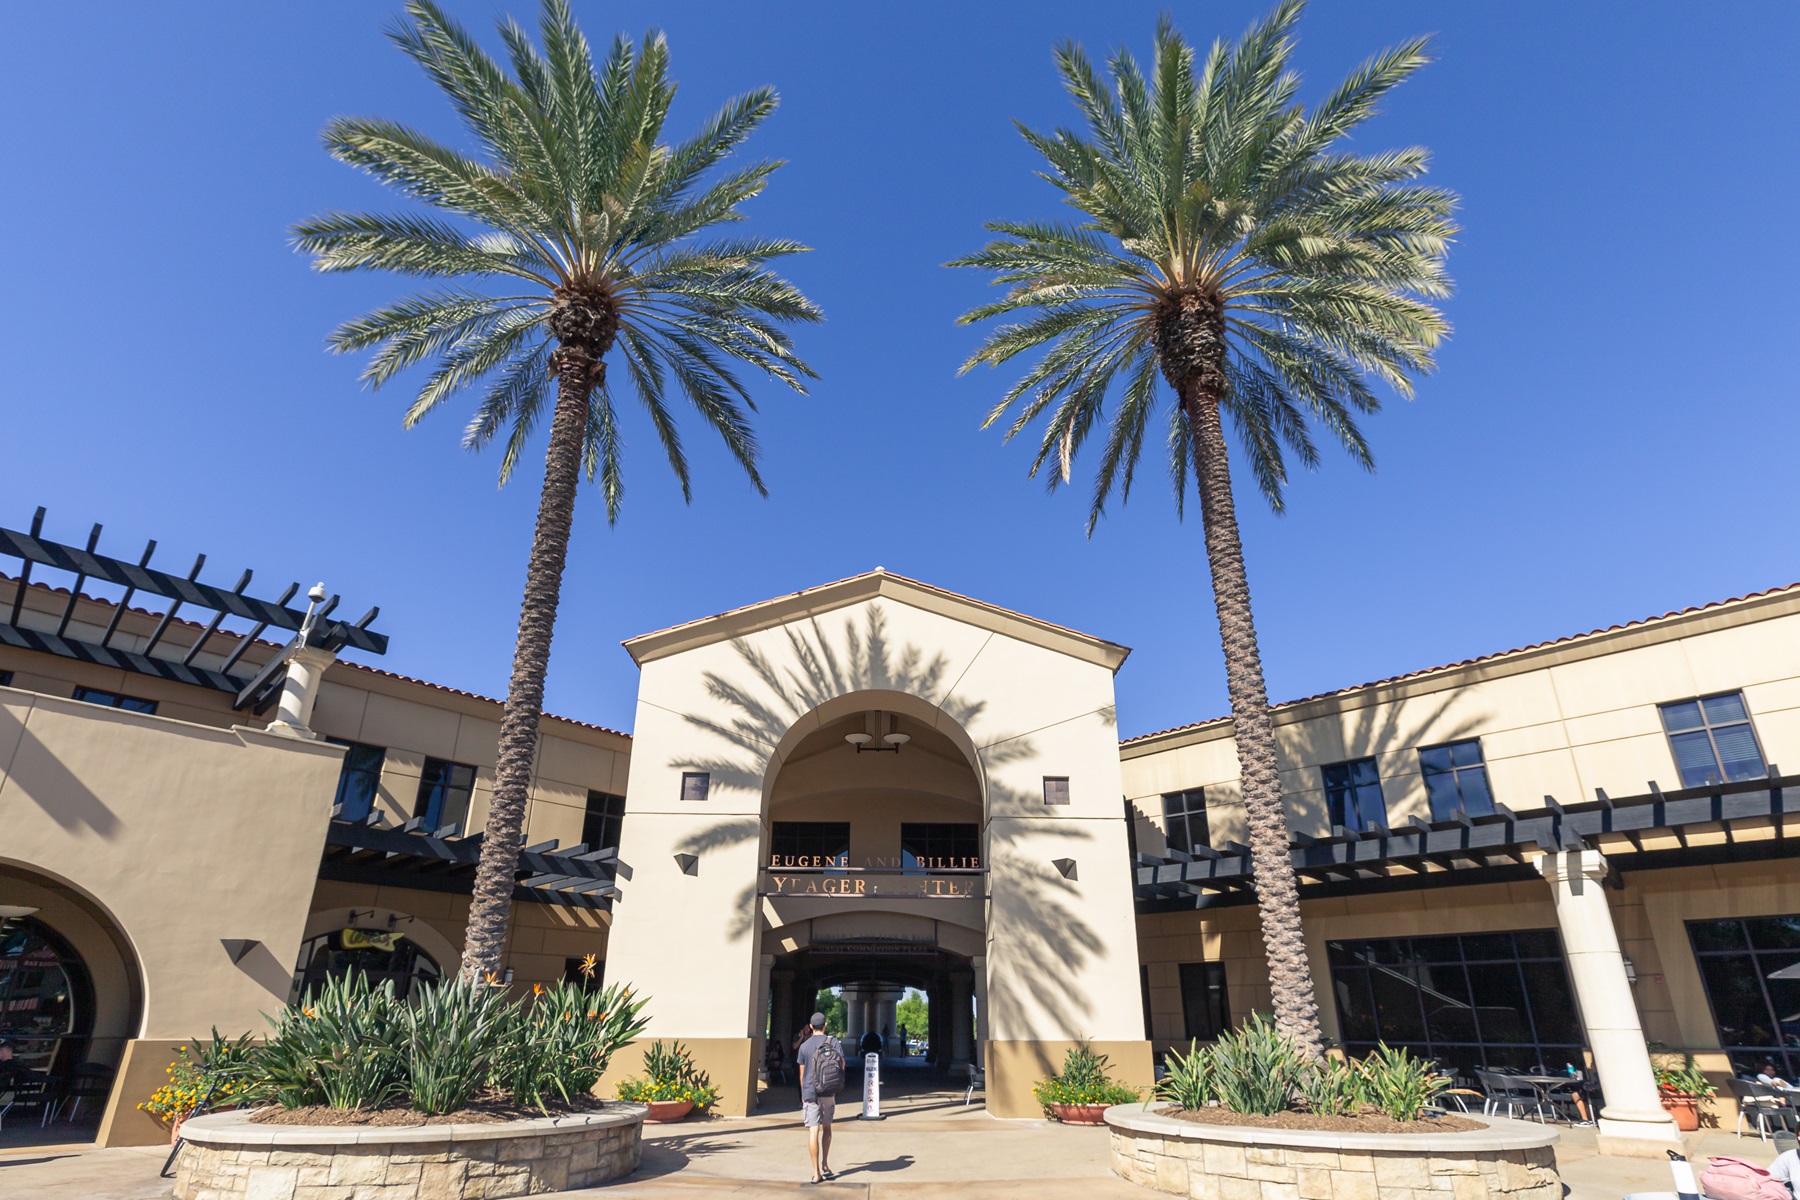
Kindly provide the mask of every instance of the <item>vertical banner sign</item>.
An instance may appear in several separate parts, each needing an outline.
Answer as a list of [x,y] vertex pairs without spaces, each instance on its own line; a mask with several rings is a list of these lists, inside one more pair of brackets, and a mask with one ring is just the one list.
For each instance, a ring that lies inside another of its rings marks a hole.
[[860,1119],[873,1120],[883,1119],[880,1110],[880,1053],[870,1053],[865,1056],[863,1090],[863,1110]]

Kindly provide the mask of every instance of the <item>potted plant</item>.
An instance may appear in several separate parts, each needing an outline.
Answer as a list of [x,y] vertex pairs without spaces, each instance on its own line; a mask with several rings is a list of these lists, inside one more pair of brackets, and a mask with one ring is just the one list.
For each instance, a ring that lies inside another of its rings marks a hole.
[[619,1099],[645,1104],[649,1110],[645,1120],[655,1123],[667,1123],[681,1120],[697,1109],[704,1110],[717,1100],[719,1094],[705,1073],[694,1066],[689,1051],[678,1041],[667,1044],[658,1041],[651,1044],[644,1056],[644,1076],[624,1080],[618,1086]]
[[1702,1103],[1716,1094],[1716,1089],[1696,1065],[1692,1056],[1684,1053],[1678,1057],[1674,1055],[1657,1055],[1652,1058],[1653,1071],[1663,1108],[1670,1113],[1679,1131],[1688,1132],[1699,1130]]
[[1066,1053],[1061,1071],[1040,1081],[1033,1089],[1034,1095],[1052,1117],[1062,1123],[1076,1125],[1104,1125],[1104,1112],[1110,1105],[1134,1102],[1141,1098],[1138,1090],[1113,1081],[1109,1076],[1107,1056],[1094,1052],[1086,1043],[1078,1043]]

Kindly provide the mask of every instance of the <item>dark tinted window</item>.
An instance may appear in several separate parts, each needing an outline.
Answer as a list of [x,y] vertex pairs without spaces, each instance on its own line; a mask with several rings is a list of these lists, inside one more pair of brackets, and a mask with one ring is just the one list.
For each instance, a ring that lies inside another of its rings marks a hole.
[[682,777],[681,800],[685,802],[702,802],[708,799],[710,787],[710,773],[684,772]]
[[1381,1042],[1406,1046],[1460,1071],[1506,1067],[1558,1071],[1581,1057],[1582,1037],[1558,937],[1553,929],[1423,938],[1328,942],[1332,989],[1345,1050],[1358,1056]]
[[144,714],[155,714],[157,707],[157,702],[127,695],[86,687],[77,687],[72,695],[75,700]]
[[1768,773],[1741,692],[1735,692],[1658,706],[1684,788],[1764,777]]
[[347,747],[341,770],[340,778],[334,803],[338,806],[338,819],[346,821],[361,821],[370,815],[378,790],[385,757],[384,747],[356,743],[334,738],[326,738],[330,743]]
[[429,831],[454,825],[460,827],[467,821],[476,773],[474,766],[428,757],[425,761],[415,803],[413,816],[424,818],[424,828]]
[[1754,1075],[1761,1071],[1764,1058],[1772,1059],[1784,1079],[1800,1071],[1800,916],[1772,916],[1742,919],[1689,921],[1687,927],[1721,1044],[1730,1056],[1734,1073]]
[[849,824],[828,822],[778,822],[773,822],[770,842],[771,866],[788,868],[848,866]]
[[625,798],[590,789],[587,796],[582,835],[582,840],[590,851],[609,848],[617,849],[620,844]]
[[1162,795],[1164,826],[1169,848],[1185,853],[1191,853],[1195,847],[1210,847],[1211,841],[1203,788]]
[[13,672],[9,670],[0,670],[0,686],[12,686]]
[[1418,752],[1434,820],[1441,821],[1463,816],[1473,817],[1493,814],[1494,807],[1479,740],[1472,739],[1436,747],[1424,748]]
[[901,840],[904,869],[912,871],[975,869],[981,866],[979,825],[974,823],[902,823]]
[[1375,759],[1371,757],[1321,767],[1331,825],[1351,832],[1364,832],[1387,825],[1387,813]]
[[1184,1023],[1184,1037],[1191,1039],[1211,1040],[1230,1027],[1224,965],[1218,962],[1180,963],[1179,973]]

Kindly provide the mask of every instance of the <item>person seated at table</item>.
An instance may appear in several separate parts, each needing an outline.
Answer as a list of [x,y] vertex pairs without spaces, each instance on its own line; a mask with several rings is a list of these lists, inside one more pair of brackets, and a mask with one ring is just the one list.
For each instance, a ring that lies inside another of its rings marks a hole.
[[1785,1090],[1794,1090],[1794,1085],[1777,1075],[1777,1067],[1772,1059],[1764,1059],[1755,1078],[1756,1082]]
[[785,1083],[786,1078],[784,1053],[779,1041],[769,1040],[765,1057],[765,1064],[769,1084]]
[[22,1070],[15,1061],[12,1044],[0,1040],[0,1091],[11,1090]]

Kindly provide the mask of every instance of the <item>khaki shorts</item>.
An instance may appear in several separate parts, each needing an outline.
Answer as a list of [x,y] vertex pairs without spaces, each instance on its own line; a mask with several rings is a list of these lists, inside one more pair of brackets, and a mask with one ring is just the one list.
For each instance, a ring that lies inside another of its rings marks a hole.
[[836,1096],[821,1096],[816,1100],[803,1102],[803,1116],[804,1126],[808,1128],[831,1125],[834,1117]]

